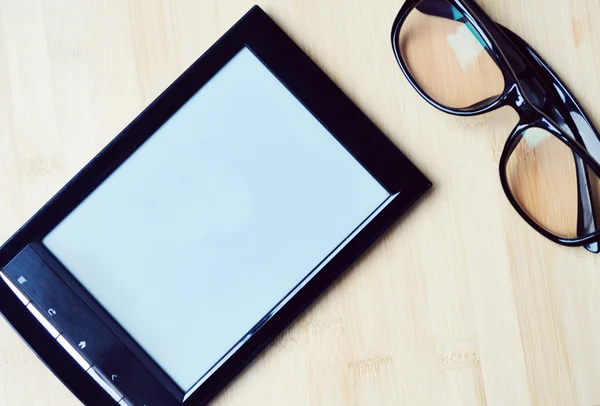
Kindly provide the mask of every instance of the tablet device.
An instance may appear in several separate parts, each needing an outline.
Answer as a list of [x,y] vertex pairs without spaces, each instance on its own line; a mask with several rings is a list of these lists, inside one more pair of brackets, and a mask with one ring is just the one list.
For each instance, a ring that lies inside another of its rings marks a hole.
[[256,6],[145,110],[0,249],[0,312],[61,381],[85,404],[114,404],[143,406],[204,405],[246,365],[430,187],[430,183],[374,125],[276,25],[260,8]]

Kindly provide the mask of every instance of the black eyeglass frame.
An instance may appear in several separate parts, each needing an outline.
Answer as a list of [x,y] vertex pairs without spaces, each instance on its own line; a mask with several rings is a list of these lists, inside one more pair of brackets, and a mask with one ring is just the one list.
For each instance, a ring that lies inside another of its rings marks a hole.
[[[423,0],[406,0],[395,19],[392,29],[391,37],[394,54],[401,69],[413,88],[429,103],[443,112],[459,116],[471,116],[483,114],[505,106],[512,106],[519,114],[519,121],[508,137],[501,156],[499,168],[501,183],[508,200],[523,219],[538,232],[555,243],[567,246],[585,246],[590,251],[596,253],[600,252],[600,231],[596,223],[591,195],[589,175],[580,161],[584,163],[600,178],[599,155],[595,159],[590,150],[600,151],[600,136],[583,109],[571,93],[547,64],[525,41],[508,29],[496,23],[472,0],[444,0],[463,14],[484,42],[488,53],[494,60],[504,76],[505,84],[503,92],[495,100],[477,104],[467,108],[451,108],[439,103],[427,94],[412,75],[400,52],[400,31],[408,16]],[[575,158],[578,168],[578,235],[584,236],[575,238],[565,238],[551,232],[535,221],[519,204],[511,192],[507,177],[507,164],[512,153],[522,138],[524,131],[533,127],[539,127],[553,134],[577,154]],[[550,98],[549,106],[545,105],[541,108],[531,101],[527,91],[522,87],[524,82],[541,84],[546,97]],[[578,119],[576,124],[574,117]]]

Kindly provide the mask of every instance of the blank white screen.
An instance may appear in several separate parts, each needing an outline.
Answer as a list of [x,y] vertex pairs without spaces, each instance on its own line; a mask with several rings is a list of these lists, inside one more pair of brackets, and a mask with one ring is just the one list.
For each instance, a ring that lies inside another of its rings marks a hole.
[[43,240],[53,253],[184,391],[188,390],[289,292],[390,195],[373,178],[248,49],[244,49],[204,86],[116,171]]

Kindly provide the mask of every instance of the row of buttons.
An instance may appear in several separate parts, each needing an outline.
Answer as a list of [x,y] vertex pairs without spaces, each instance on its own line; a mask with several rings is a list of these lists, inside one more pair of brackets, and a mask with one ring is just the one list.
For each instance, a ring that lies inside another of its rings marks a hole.
[[[34,243],[27,246],[5,266],[0,275],[10,288],[28,308],[36,318],[56,340],[60,338],[61,345],[114,399],[124,405],[162,406],[181,405],[180,401],[167,388],[167,384],[157,378],[140,360],[106,325],[57,274],[46,261],[53,259],[43,245]],[[123,399],[122,392],[127,393],[127,400]]]
[[[119,391],[115,386],[111,384],[108,378],[100,371],[88,362],[82,354],[69,341],[35,305],[28,296],[23,293],[4,272],[0,271],[0,277],[33,315],[36,319],[48,332],[85,371],[117,402],[122,406],[133,406]],[[19,284],[24,285],[27,281],[26,277],[20,276],[17,280]],[[49,316],[57,315],[53,309],[49,309]],[[85,347],[85,342],[80,342],[79,347]]]

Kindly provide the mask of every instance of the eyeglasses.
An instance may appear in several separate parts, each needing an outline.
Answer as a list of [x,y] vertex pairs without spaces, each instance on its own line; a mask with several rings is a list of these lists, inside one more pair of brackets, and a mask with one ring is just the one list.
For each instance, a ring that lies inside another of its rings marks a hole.
[[506,28],[496,23],[472,0],[407,0],[396,17],[392,31],[392,44],[396,58],[404,74],[418,93],[433,106],[447,113],[463,116],[483,114],[503,106],[511,106],[518,112],[519,121],[506,142],[500,160],[500,175],[502,186],[511,204],[527,223],[544,236],[556,243],[568,246],[584,246],[591,252],[598,253],[600,236],[599,222],[600,204],[600,137],[576,99],[541,57],[521,38]]

